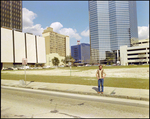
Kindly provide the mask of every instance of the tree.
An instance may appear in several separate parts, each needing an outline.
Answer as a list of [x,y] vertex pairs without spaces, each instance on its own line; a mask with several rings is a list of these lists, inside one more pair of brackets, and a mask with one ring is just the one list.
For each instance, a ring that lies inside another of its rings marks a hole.
[[110,66],[113,62],[113,57],[106,57],[107,65],[109,64]]
[[58,58],[56,57],[55,56],[52,60],[52,62],[54,66],[58,66],[58,65],[60,62]]
[[106,58],[107,66],[109,64],[110,65],[114,63],[115,55],[115,53],[108,51],[106,51]]
[[66,56],[65,59],[62,60],[63,63],[67,64],[68,62],[72,62],[72,65],[75,60],[72,56]]

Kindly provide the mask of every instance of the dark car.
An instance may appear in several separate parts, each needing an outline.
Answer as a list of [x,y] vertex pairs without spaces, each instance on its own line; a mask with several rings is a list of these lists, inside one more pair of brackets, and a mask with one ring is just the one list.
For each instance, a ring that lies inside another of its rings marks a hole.
[[5,70],[13,70],[13,68],[5,68],[7,69],[2,69]]

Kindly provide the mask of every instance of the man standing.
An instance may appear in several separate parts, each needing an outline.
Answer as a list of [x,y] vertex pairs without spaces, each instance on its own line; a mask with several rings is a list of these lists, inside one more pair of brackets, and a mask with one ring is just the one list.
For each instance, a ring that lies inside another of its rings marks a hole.
[[[98,80],[98,93],[102,92],[100,93],[103,94],[103,87],[104,79],[106,75],[107,74],[103,71],[105,70],[101,68],[104,66],[100,65],[99,64],[99,68],[96,73],[96,76]],[[100,90],[100,84],[102,88],[101,92]]]

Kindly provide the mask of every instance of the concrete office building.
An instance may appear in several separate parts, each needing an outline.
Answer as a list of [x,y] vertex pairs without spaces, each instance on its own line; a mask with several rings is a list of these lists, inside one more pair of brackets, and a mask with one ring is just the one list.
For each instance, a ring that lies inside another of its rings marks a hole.
[[131,46],[138,46],[145,45],[149,45],[149,39],[148,38],[146,39],[139,40],[134,38],[132,39],[131,40]]
[[135,44],[134,45],[133,47],[129,47],[125,45],[126,46],[120,46],[120,57],[121,65],[125,65],[136,64],[149,64],[149,39],[144,39],[146,40],[136,40],[136,43],[135,41],[131,43]]
[[15,28],[17,30],[22,31],[22,1],[18,0],[18,1],[7,0],[9,1],[1,1],[1,27],[7,27],[12,29]]
[[75,63],[90,63],[90,44],[84,43],[82,43],[78,45],[71,46],[71,56],[75,59]]
[[31,65],[42,64],[46,63],[46,56],[45,43],[45,39],[42,37],[37,36],[26,33],[19,32],[11,29],[1,28],[1,66],[4,68],[19,66],[23,65],[22,64],[22,58],[27,58],[27,62],[29,66]]
[[[93,59],[97,59],[97,63],[101,63],[101,61],[106,59],[106,51],[110,51],[110,52],[119,50],[120,46],[125,45],[130,46],[130,39],[134,37],[134,38],[138,38],[137,21],[136,5],[136,1],[89,1],[89,22],[90,36],[91,54],[91,58]],[[98,50],[99,54],[95,53],[95,51],[97,52]]]
[[59,65],[63,64],[61,60],[62,58],[64,59],[65,57],[70,55],[70,41],[69,36],[64,35],[60,34],[57,33],[53,31],[53,28],[49,27],[47,29],[46,28],[42,34],[45,39],[46,55],[47,58],[45,59],[47,59],[46,64],[47,65],[53,66],[53,64],[49,62],[52,62],[52,57],[54,57],[61,58],[59,59],[60,63]]

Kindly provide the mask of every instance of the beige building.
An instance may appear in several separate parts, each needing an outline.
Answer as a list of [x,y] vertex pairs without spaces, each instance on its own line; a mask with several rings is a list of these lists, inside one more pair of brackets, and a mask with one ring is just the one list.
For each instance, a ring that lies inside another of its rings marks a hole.
[[135,38],[132,38],[131,41],[131,46],[138,46],[145,45],[149,45],[149,39],[148,38],[146,39],[139,40]]
[[[42,34],[45,39],[46,55],[47,58],[46,65],[54,66],[50,63],[49,63],[50,61],[48,60],[53,59],[50,57],[56,57],[61,59],[59,59],[61,62],[62,57],[64,59],[65,57],[70,55],[70,41],[69,36],[64,35],[60,34],[57,33],[53,31],[53,28],[49,27],[48,27]],[[62,63],[58,64],[61,65],[61,64]],[[54,55],[49,55],[52,54]]]
[[132,42],[133,46],[134,47],[120,46],[120,57],[121,65],[125,65],[136,64],[149,64],[149,39],[144,39],[146,40],[137,40]]
[[52,62],[52,60],[55,56],[56,57],[59,59],[59,66],[62,65],[63,65],[65,64],[61,61],[65,58],[61,56],[57,53],[52,53],[47,55],[46,56],[46,64],[44,65],[50,66],[54,66]]

